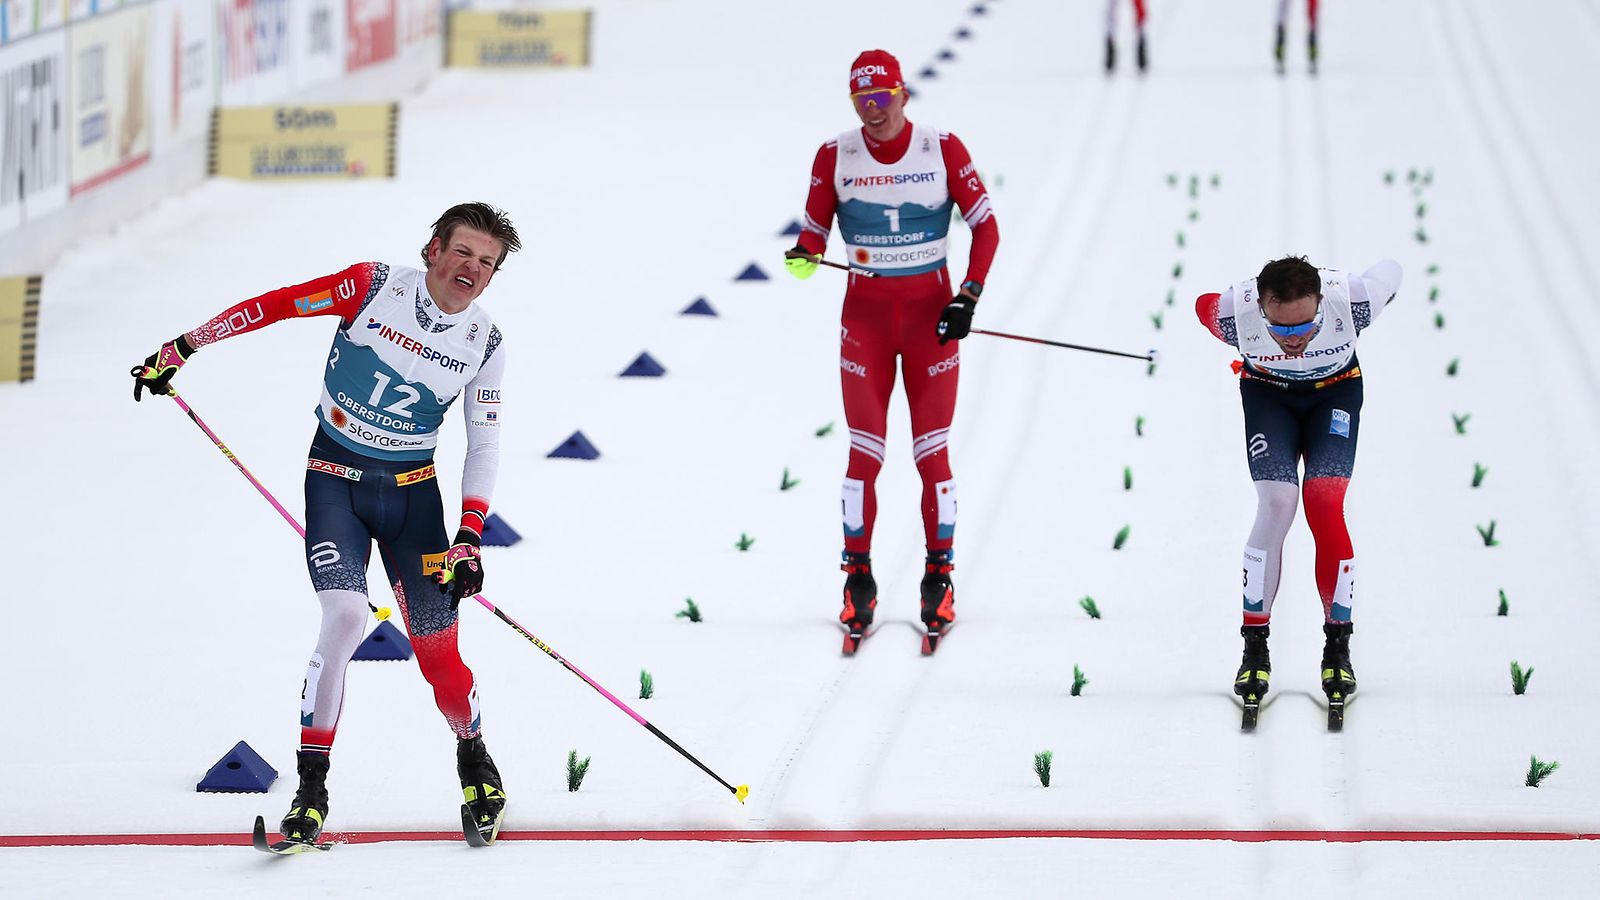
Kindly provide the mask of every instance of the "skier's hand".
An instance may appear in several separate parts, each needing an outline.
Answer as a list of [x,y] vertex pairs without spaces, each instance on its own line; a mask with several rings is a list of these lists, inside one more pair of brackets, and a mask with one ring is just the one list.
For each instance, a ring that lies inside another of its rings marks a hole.
[[981,288],[975,281],[963,284],[960,291],[942,311],[937,327],[940,345],[967,337],[970,333],[972,321]]
[[141,400],[141,391],[147,389],[154,395],[164,395],[170,393],[170,382],[180,368],[195,351],[184,336],[180,336],[166,343],[156,352],[147,357],[142,364],[134,366],[130,373],[135,380],[134,395],[136,402]]
[[452,611],[456,609],[463,598],[474,596],[481,591],[484,577],[479,546],[480,537],[467,529],[460,529],[456,535],[455,542],[446,552],[444,558],[444,569],[435,576],[441,593],[450,594]]
[[798,244],[785,253],[785,265],[788,273],[797,278],[803,280],[812,276],[818,268],[817,254],[813,254]]

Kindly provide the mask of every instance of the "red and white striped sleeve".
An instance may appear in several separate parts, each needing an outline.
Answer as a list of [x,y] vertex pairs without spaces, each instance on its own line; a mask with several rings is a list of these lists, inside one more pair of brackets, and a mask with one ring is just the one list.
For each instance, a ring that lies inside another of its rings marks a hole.
[[940,132],[940,142],[947,173],[948,190],[972,232],[972,243],[965,281],[985,282],[999,243],[998,227],[987,191],[965,146],[953,133]]
[[197,349],[220,340],[259,329],[286,319],[301,317],[336,315],[347,325],[353,321],[376,287],[381,286],[388,269],[377,263],[363,261],[339,272],[299,284],[277,289],[235,304],[185,335],[189,344]]
[[836,140],[830,140],[819,148],[814,161],[802,225],[802,231],[798,238],[798,244],[812,254],[820,255],[825,252],[837,205],[837,196],[833,182],[838,152]]

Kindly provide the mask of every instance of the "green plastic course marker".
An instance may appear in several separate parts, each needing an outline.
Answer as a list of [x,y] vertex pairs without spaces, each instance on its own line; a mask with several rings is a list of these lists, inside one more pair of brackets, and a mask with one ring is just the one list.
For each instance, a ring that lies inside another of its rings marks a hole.
[[1445,320],[1442,312],[1436,312],[1434,316],[1434,323],[1437,330],[1442,330],[1445,325]]
[[1510,665],[1510,669],[1514,694],[1519,696],[1525,694],[1528,683],[1534,671],[1533,666],[1524,670],[1515,659]]
[[1498,599],[1497,616],[1502,617],[1508,616],[1509,610],[1509,606],[1508,599],[1504,590],[1499,588],[1498,593]]
[[686,598],[686,608],[675,613],[676,618],[683,618],[693,623],[698,623],[702,621],[702,615],[700,609],[692,598]]
[[1499,542],[1494,535],[1496,527],[1496,521],[1491,519],[1487,527],[1480,525],[1475,526],[1483,541],[1486,547],[1493,547],[1498,546]]
[[1438,285],[1434,285],[1430,287],[1428,298],[1430,303],[1436,302],[1439,296],[1440,291]]
[[1214,173],[1211,174],[1210,180],[1210,184],[1213,189],[1219,189],[1222,181],[1220,173]]
[[1047,788],[1050,786],[1053,751],[1045,750],[1034,754],[1034,770],[1042,786]]
[[1474,472],[1471,484],[1472,488],[1479,488],[1488,470],[1487,467],[1475,462],[1474,465]]
[[740,537],[735,546],[739,551],[748,551],[755,541],[755,539],[742,532]]
[[1075,664],[1073,670],[1073,680],[1069,695],[1076,697],[1081,695],[1083,687],[1089,682],[1079,666]]
[[1466,432],[1466,424],[1471,417],[1471,413],[1459,414],[1451,413],[1457,435],[1464,435]]
[[1131,525],[1124,525],[1117,533],[1114,539],[1113,549],[1118,550],[1122,549],[1130,534],[1131,530]]
[[785,467],[780,484],[780,491],[787,491],[796,486],[801,482],[797,479],[791,479],[789,469]]
[[1158,311],[1150,314],[1149,318],[1154,326],[1155,330],[1159,331],[1162,329],[1164,314],[1162,311]]
[[1174,264],[1172,272],[1172,276],[1174,280],[1181,278],[1183,271],[1183,265],[1181,261]]
[[1137,416],[1135,422],[1135,431],[1137,437],[1143,437],[1143,428],[1145,421],[1145,417],[1141,416]]
[[1415,214],[1418,219],[1422,219],[1426,214],[1426,210],[1427,208],[1426,203],[1421,203],[1419,202],[1416,207]]
[[1440,270],[1440,266],[1437,264],[1430,264],[1426,270],[1426,274],[1433,276],[1438,274]]
[[567,781],[569,793],[578,791],[589,767],[592,757],[585,757],[580,763],[575,748],[569,752],[567,764]]
[[1175,288],[1169,287],[1165,299],[1165,305],[1170,307],[1174,305],[1175,299]]
[[825,437],[832,433],[834,427],[834,423],[830,421],[829,423],[819,428],[815,432],[815,436],[820,438]]
[[1392,185],[1395,180],[1395,173],[1391,170],[1384,172],[1383,180],[1386,185]]
[[1176,246],[1181,249],[1185,247],[1186,241],[1184,232],[1180,230],[1176,234]]
[[1559,762],[1553,761],[1546,762],[1538,760],[1536,756],[1530,754],[1530,766],[1525,779],[1525,786],[1532,787],[1539,787],[1543,780],[1560,767]]
[[1416,229],[1414,236],[1417,242],[1424,244],[1428,243],[1428,237],[1425,230],[1421,226]]
[[1200,217],[1199,209],[1191,208],[1188,213],[1188,220],[1192,222],[1197,221]]
[[1166,177],[1166,181],[1169,187],[1176,187],[1178,183],[1178,174],[1174,172],[1169,172]]
[[1101,615],[1096,602],[1091,596],[1085,596],[1078,601],[1080,606],[1091,619],[1100,619]]
[[641,669],[640,674],[640,686],[639,699],[651,699],[653,696],[653,677],[648,670]]
[[1123,482],[1125,491],[1131,491],[1133,484],[1133,478],[1131,472],[1131,467],[1125,466],[1123,470]]
[[1450,377],[1454,377],[1458,374],[1460,358],[1452,358],[1452,359],[1447,366],[1446,374]]
[[1188,188],[1190,198],[1198,198],[1200,180],[1198,176],[1192,174],[1189,179]]

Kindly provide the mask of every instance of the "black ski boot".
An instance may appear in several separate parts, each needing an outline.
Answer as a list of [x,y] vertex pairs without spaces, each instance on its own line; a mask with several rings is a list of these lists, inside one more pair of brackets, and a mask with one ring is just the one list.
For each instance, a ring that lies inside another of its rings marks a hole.
[[313,844],[320,834],[328,811],[328,795],[325,782],[330,763],[328,754],[300,751],[296,754],[299,785],[292,802],[290,810],[280,824],[280,832],[289,840]]
[[1146,72],[1148,67],[1148,62],[1145,37],[1144,33],[1140,31],[1137,38],[1136,51],[1136,58],[1138,70],[1142,74]]
[[1105,71],[1108,75],[1114,72],[1116,52],[1115,43],[1113,37],[1107,36],[1105,44],[1105,50],[1104,65]]
[[927,553],[925,574],[920,584],[921,619],[930,630],[944,630],[955,618],[953,585],[950,574],[953,570],[952,554],[947,550]]
[[1318,49],[1316,32],[1314,30],[1309,33],[1308,40],[1308,56],[1309,70],[1312,75],[1317,74],[1318,56]]
[[1330,698],[1347,697],[1355,692],[1357,687],[1349,652],[1349,640],[1353,630],[1353,622],[1326,623],[1323,627],[1326,639],[1322,660],[1321,678],[1323,690]]
[[877,586],[871,570],[869,554],[844,552],[841,569],[848,574],[843,589],[843,606],[839,619],[852,633],[859,634],[865,631],[873,622],[877,596]]
[[1242,659],[1234,685],[1234,694],[1247,698],[1253,696],[1258,699],[1268,692],[1271,667],[1268,646],[1270,626],[1242,626],[1240,632],[1245,641]]
[[1285,58],[1286,36],[1284,24],[1277,25],[1276,33],[1274,55],[1276,72],[1280,75],[1285,74]]
[[486,846],[496,840],[503,819],[506,802],[499,773],[480,736],[467,740],[459,740],[457,750],[458,771],[465,801],[461,810],[465,839],[475,846]]

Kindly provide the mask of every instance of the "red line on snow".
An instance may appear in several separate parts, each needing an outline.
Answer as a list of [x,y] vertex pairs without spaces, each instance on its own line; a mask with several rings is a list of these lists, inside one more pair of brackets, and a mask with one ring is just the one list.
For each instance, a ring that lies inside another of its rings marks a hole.
[[[498,838],[504,841],[655,841],[831,843],[1038,838],[1158,841],[1304,842],[1357,843],[1366,842],[1543,841],[1600,840],[1600,833],[1513,831],[1414,831],[1304,830],[995,829],[975,830],[904,829],[882,830],[733,830],[619,830],[503,831]],[[128,845],[139,846],[242,846],[251,843],[249,834],[87,834],[79,835],[0,835],[0,848]],[[398,841],[458,841],[461,833],[452,831],[369,831],[324,834],[332,842],[356,844]]]

